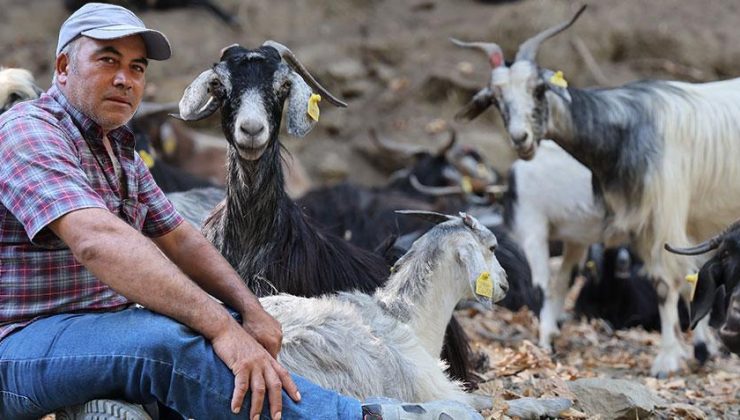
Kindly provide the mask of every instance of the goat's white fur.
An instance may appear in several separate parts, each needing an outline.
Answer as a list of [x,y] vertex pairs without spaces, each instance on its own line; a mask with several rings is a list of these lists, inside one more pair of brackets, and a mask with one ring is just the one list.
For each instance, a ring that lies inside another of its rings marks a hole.
[[[572,269],[583,260],[589,245],[604,240],[605,231],[604,221],[606,214],[602,204],[595,200],[592,189],[592,173],[551,140],[543,140],[536,155],[531,161],[517,160],[512,164],[511,175],[515,180],[516,200],[513,206],[511,229],[514,238],[522,248],[531,267],[533,283],[544,291],[544,303],[540,312],[539,335],[539,346],[550,350],[552,337],[558,333],[557,321],[562,317],[565,298],[568,288]],[[563,258],[560,268],[554,277],[550,278],[549,257],[549,240],[563,240]]]
[[489,301],[474,294],[475,281],[482,272],[489,272],[494,286],[493,300],[501,300],[508,286],[504,272],[490,249],[496,242],[495,236],[482,226],[472,229],[457,219],[439,225],[417,240],[407,254],[398,261],[386,285],[371,296],[359,292],[312,298],[283,295],[261,298],[261,304],[283,325],[283,345],[278,359],[288,369],[321,385],[361,399],[380,395],[414,402],[441,399],[451,399],[482,408],[480,399],[463,391],[458,383],[449,379],[444,373],[444,364],[439,358],[446,326],[458,301],[466,297]]
[[35,84],[34,76],[28,70],[17,68],[0,68],[0,109],[5,109],[10,101],[10,95],[14,93],[23,99],[32,99],[38,97],[40,92],[39,88]]

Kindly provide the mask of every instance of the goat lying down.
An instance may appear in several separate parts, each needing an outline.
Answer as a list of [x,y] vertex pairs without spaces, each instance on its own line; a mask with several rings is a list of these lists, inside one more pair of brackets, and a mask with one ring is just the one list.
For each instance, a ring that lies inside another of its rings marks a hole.
[[439,358],[446,327],[458,302],[462,299],[475,299],[490,309],[492,302],[502,300],[508,288],[506,275],[493,253],[497,245],[496,237],[473,217],[460,212],[461,217],[447,216],[438,213],[403,211],[412,214],[418,214],[440,223],[416,240],[409,251],[396,263],[386,284],[372,295],[359,292],[343,292],[336,295],[311,298],[283,295],[260,298],[263,307],[283,325],[283,344],[278,359],[286,368],[323,386],[360,399],[381,395],[413,402],[441,399],[451,399],[482,409],[486,402],[463,391],[460,383],[449,379],[444,372],[444,364]]
[[[542,138],[552,139],[591,170],[603,194],[605,204],[610,213],[610,227],[630,235],[636,251],[645,263],[645,270],[655,282],[661,319],[661,349],[652,366],[652,375],[663,376],[682,368],[682,362],[690,353],[679,334],[677,304],[679,297],[686,298],[685,275],[695,271],[702,259],[678,257],[663,251],[663,243],[691,243],[714,235],[735,220],[740,212],[740,142],[737,135],[740,129],[740,78],[703,84],[694,84],[669,81],[643,81],[609,89],[580,89],[569,87],[562,75],[538,66],[536,55],[541,43],[569,27],[581,13],[583,7],[572,19],[543,31],[521,44],[512,65],[504,63],[502,49],[494,43],[457,43],[462,46],[476,48],[485,52],[491,65],[489,85],[479,91],[459,115],[471,119],[493,104],[499,109],[514,147],[522,159],[532,159]],[[715,348],[707,325],[700,325],[693,336],[695,350],[709,347],[711,353]]]

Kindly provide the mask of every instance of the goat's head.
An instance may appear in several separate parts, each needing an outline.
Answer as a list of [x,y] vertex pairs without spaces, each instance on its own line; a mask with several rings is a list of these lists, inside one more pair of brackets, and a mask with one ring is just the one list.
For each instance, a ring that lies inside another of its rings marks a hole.
[[207,117],[222,107],[222,123],[225,136],[243,160],[256,160],[260,158],[270,142],[277,138],[284,102],[288,101],[287,126],[289,134],[303,137],[312,129],[318,119],[318,110],[315,102],[321,98],[312,94],[314,90],[335,106],[346,107],[345,103],[337,99],[317,82],[287,47],[273,41],[266,41],[259,49],[249,50],[236,44],[222,49],[220,61],[202,73],[187,87],[179,104],[180,118],[187,120],[199,120]]
[[[730,298],[740,282],[740,221],[737,221],[721,233],[696,246],[687,248],[675,248],[666,244],[665,249],[671,252],[683,255],[699,255],[716,249],[715,255],[704,264],[700,270],[695,288],[693,299],[691,303],[691,324],[692,328],[714,307],[723,313],[728,308]],[[723,318],[723,314],[716,318],[713,314],[712,319],[718,318],[719,323]],[[721,302],[715,302],[718,298]]]
[[425,234],[414,243],[413,247],[436,248],[456,261],[463,272],[468,285],[466,298],[475,299],[487,307],[491,307],[492,302],[497,302],[503,299],[508,289],[506,274],[494,254],[498,243],[495,235],[475,218],[465,213],[460,213],[459,217],[446,215],[435,212],[401,210],[397,213],[416,215],[439,225]]
[[0,115],[19,102],[35,99],[43,92],[35,83],[33,75],[28,70],[15,68],[10,68],[6,69],[0,69]]
[[603,281],[610,282],[618,280],[625,281],[631,281],[633,274],[633,266],[641,263],[628,247],[624,246],[620,246],[612,248],[605,248],[602,242],[589,246],[587,257],[584,270],[584,274],[588,281],[599,284]]
[[565,81],[560,74],[540,67],[535,60],[541,43],[570,27],[585,9],[584,5],[570,20],[543,31],[521,44],[512,65],[505,63],[502,50],[496,43],[472,42],[464,42],[452,39],[456,45],[467,48],[473,48],[483,51],[488,58],[491,69],[489,85],[478,92],[470,102],[457,114],[456,118],[472,120],[493,104],[499,109],[512,142],[520,158],[528,160],[533,157],[540,140],[545,136],[548,125],[549,114],[546,92],[551,91],[570,102],[570,98]]

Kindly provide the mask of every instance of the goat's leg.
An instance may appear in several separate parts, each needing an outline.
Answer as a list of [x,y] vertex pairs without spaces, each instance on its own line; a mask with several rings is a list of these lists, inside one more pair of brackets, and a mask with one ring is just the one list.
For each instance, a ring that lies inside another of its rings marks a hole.
[[667,377],[670,373],[678,371],[681,367],[682,360],[688,358],[689,354],[685,344],[682,339],[681,335],[677,305],[678,304],[679,294],[678,290],[673,283],[662,279],[655,280],[657,293],[659,301],[659,312],[661,320],[661,339],[660,350],[653,363],[651,370],[651,375],[661,378]]
[[574,243],[564,243],[562,264],[555,277],[551,279],[545,294],[545,298],[542,310],[540,316],[540,337],[539,342],[542,347],[551,351],[551,344],[553,337],[559,334],[558,320],[563,316],[563,309],[566,296],[569,289],[571,276],[572,272],[583,258],[586,252],[586,247],[580,244]]
[[712,356],[716,355],[719,350],[719,345],[718,340],[709,326],[710,316],[708,315],[703,318],[697,325],[694,330],[693,338],[694,356],[702,365]]

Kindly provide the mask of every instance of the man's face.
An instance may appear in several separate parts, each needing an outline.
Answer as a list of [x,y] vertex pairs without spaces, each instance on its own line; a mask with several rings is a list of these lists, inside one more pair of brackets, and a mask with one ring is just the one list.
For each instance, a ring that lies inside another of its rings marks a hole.
[[123,125],[130,120],[142,99],[145,83],[145,72],[147,67],[146,50],[143,40],[139,35],[111,40],[97,40],[85,37],[78,38],[76,47],[68,54],[59,54],[56,62],[57,82],[70,103],[93,120],[107,132]]

